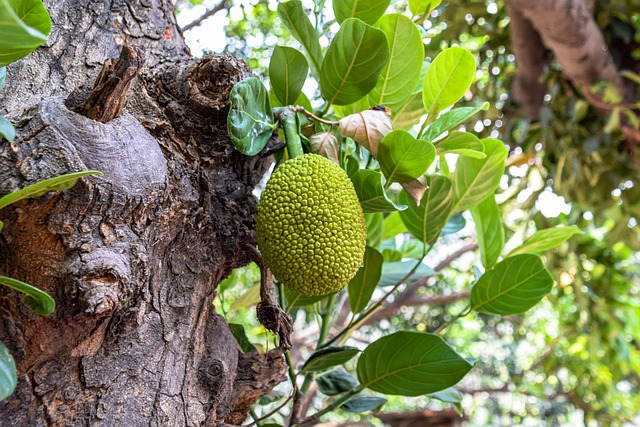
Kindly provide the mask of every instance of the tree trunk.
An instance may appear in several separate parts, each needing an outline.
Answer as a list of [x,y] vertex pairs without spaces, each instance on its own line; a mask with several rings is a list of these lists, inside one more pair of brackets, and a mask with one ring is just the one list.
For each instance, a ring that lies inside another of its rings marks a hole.
[[[85,178],[71,190],[27,200],[1,212],[6,227],[0,238],[0,273],[31,283],[53,295],[58,309],[49,318],[35,316],[12,290],[0,289],[0,338],[15,356],[20,382],[13,396],[0,403],[1,425],[211,426],[242,423],[250,404],[285,378],[286,368],[279,349],[266,354],[242,353],[223,318],[216,314],[212,302],[217,284],[234,268],[250,261],[245,246],[253,243],[255,203],[250,193],[271,161],[259,157],[249,158],[235,151],[226,134],[227,97],[232,85],[249,74],[244,65],[230,56],[208,57],[196,62],[190,57],[175,22],[171,0],[62,0],[45,2],[54,23],[48,44],[9,68],[0,108],[17,126],[18,137],[14,143],[0,143],[0,194],[6,194],[47,177],[94,168],[105,176]],[[101,77],[116,83],[116,89],[104,83],[89,95],[105,61],[119,56],[124,44],[130,44],[145,63],[133,81],[124,113],[111,120],[126,89],[118,67],[105,69]]]

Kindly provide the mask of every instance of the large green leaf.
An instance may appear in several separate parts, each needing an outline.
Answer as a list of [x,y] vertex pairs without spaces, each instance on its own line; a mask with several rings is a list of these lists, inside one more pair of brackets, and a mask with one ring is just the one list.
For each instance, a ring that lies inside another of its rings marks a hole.
[[247,353],[252,352],[256,352],[257,350],[249,340],[246,334],[244,326],[241,324],[233,323],[229,323],[228,326],[243,352]]
[[474,134],[466,132],[452,131],[447,137],[435,143],[436,148],[439,156],[440,155],[449,153],[479,159],[487,158],[484,152],[484,145],[480,139]]
[[482,110],[487,110],[489,106],[489,102],[485,102],[475,107],[461,107],[453,109],[444,113],[433,122],[431,123],[422,136],[422,138],[433,142],[435,139],[444,133],[455,128]]
[[455,46],[444,50],[437,56],[429,67],[423,83],[423,103],[430,116],[436,116],[438,112],[442,111],[455,103],[464,96],[465,92],[469,89],[476,71],[476,65],[474,56],[463,48]]
[[291,0],[291,1],[280,3],[277,8],[278,14],[283,23],[291,33],[302,45],[309,57],[312,66],[319,75],[322,63],[322,49],[319,42],[319,35],[309,20],[308,16],[304,11],[302,4],[299,0]]
[[41,181],[4,196],[0,200],[0,209],[1,209],[11,204],[23,199],[37,197],[52,191],[61,191],[69,189],[73,187],[81,177],[92,175],[102,175],[102,172],[96,171],[82,171],[58,176]]
[[410,202],[410,198],[403,189],[400,195],[399,201],[408,205],[408,208],[400,213],[401,219],[411,234],[425,244],[433,244],[439,236],[449,217],[451,207],[454,200],[454,195],[452,183],[447,177],[441,175],[427,176],[427,181],[428,189],[423,197],[419,207]]
[[470,300],[471,309],[476,311],[506,316],[525,312],[536,304],[551,291],[554,280],[539,256],[530,254],[522,254],[504,259],[493,268],[482,275],[471,291]]
[[486,158],[482,159],[478,159],[466,157],[462,157],[458,159],[453,179],[454,188],[457,199],[453,211],[462,211],[470,208],[476,205],[493,193],[499,185],[502,176],[504,172],[506,159],[508,152],[502,141],[489,138],[481,139],[485,147]]
[[0,341],[0,402],[12,394],[17,384],[17,374],[15,362],[6,346]]
[[363,264],[356,274],[351,280],[348,285],[349,301],[352,313],[357,314],[366,308],[381,277],[381,271],[383,263],[383,257],[378,251],[368,246],[365,251]]
[[274,129],[272,112],[268,92],[262,82],[253,76],[237,83],[230,92],[230,98],[231,108],[228,114],[227,123],[229,135],[236,148],[245,155],[253,156],[259,153],[266,145],[272,134]]
[[409,8],[413,15],[418,16],[424,15],[424,14],[429,12],[436,8],[443,0],[409,0]]
[[385,191],[382,181],[384,176],[376,171],[363,169],[359,170],[350,177],[353,183],[360,202],[365,213],[374,212],[393,212],[399,210],[405,210],[407,206],[394,203],[388,196]]
[[365,22],[365,23],[373,25],[384,13],[390,4],[390,0],[333,0],[333,8],[336,19],[339,23],[342,23],[349,18],[357,18]]
[[365,218],[367,229],[367,245],[374,248],[378,248],[383,239],[384,231],[384,218],[383,213],[379,212],[369,213],[365,214]]
[[439,336],[427,333],[401,331],[381,338],[368,346],[363,352],[358,361],[357,368],[358,379],[363,387],[385,394],[408,396],[418,396],[443,390],[456,384],[469,372],[473,365],[461,357]]
[[582,234],[581,230],[574,226],[558,226],[551,228],[538,231],[530,237],[520,246],[516,248],[507,255],[509,257],[524,253],[537,253],[546,251],[554,248],[570,238],[572,236],[576,234]]
[[393,182],[406,182],[414,180],[422,176],[433,162],[436,156],[436,149],[432,144],[424,140],[417,139],[408,132],[403,130],[394,130],[386,135],[381,141],[378,148],[378,159],[381,169],[388,181]]
[[393,125],[395,129],[400,129],[409,130],[418,124],[422,116],[427,114],[422,101],[422,91],[413,94],[404,105],[393,112],[392,119]]
[[330,347],[314,352],[305,363],[300,372],[316,372],[325,370],[337,366],[342,365],[350,360],[358,354],[360,350],[354,347],[344,346],[338,347]]
[[[380,287],[394,286],[400,282],[416,265],[416,261],[398,261],[394,262],[384,262],[382,269],[382,275],[379,284]],[[427,265],[421,263],[419,266],[410,277],[404,280],[405,283],[417,280],[424,277],[434,275],[435,271]]]
[[33,286],[15,279],[3,276],[0,276],[0,284],[4,285],[21,292],[25,294],[22,301],[37,314],[44,316],[51,314],[55,309],[55,302],[48,294]]
[[399,234],[404,233],[408,231],[401,218],[398,212],[394,212],[389,214],[385,217],[383,222],[384,232],[382,238],[383,241],[389,239],[394,239]]
[[297,50],[289,47],[276,46],[270,59],[269,72],[271,87],[279,101],[284,105],[293,105],[300,94],[308,73],[308,64],[304,55]]
[[412,94],[407,91],[407,87],[416,87],[420,80],[422,65],[424,61],[424,48],[419,30],[410,18],[400,14],[390,14],[382,17],[376,25],[385,33],[389,43],[390,51],[390,58],[380,75],[375,87],[368,95],[371,105],[383,105],[389,108],[394,112],[398,110],[408,101]]
[[13,141],[15,138],[15,129],[12,124],[9,120],[2,116],[0,116],[0,137],[2,137],[8,140],[9,141]]
[[389,59],[389,48],[385,33],[355,18],[345,20],[329,46],[320,74],[320,83],[322,95],[330,104],[345,105],[353,103],[366,95],[376,84],[381,71]]
[[485,269],[489,269],[493,267],[497,261],[503,249],[505,241],[505,235],[501,220],[499,208],[494,196],[491,195],[470,210],[474,221],[479,246],[481,254],[481,259]]
[[41,0],[0,0],[0,66],[5,66],[25,56],[47,41],[47,37],[51,29],[51,19]]

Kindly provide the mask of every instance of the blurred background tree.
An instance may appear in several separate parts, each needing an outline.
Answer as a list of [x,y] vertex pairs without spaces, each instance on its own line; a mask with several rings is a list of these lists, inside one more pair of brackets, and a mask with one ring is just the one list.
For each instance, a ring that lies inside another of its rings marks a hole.
[[[575,225],[584,231],[547,256],[547,265],[559,280],[551,296],[526,315],[500,319],[482,315],[469,317],[449,328],[444,336],[454,344],[476,342],[468,351],[480,360],[472,376],[462,382],[462,410],[472,425],[638,425],[640,421],[640,198],[640,127],[638,96],[640,65],[640,0],[614,0],[518,1],[471,0],[442,2],[428,16],[412,17],[421,23],[425,49],[425,66],[444,47],[458,44],[474,52],[479,62],[476,84],[465,100],[473,106],[475,97],[492,103],[470,127],[483,136],[499,137],[510,146],[511,153],[501,187],[501,210],[507,222],[507,247],[515,247],[536,230],[558,225]],[[245,60],[256,73],[265,76],[274,45],[297,46],[276,14],[277,0],[178,0],[179,20],[194,56],[225,51]],[[473,266],[481,263],[467,252],[474,244],[475,234],[470,216],[459,219],[461,229],[445,238],[431,263],[440,275],[426,277],[430,286],[409,286],[353,338],[366,341],[408,326],[430,332],[463,308],[455,303],[464,297],[473,278]],[[251,325],[254,318],[250,311],[257,300],[257,273],[249,267],[228,279],[216,303],[231,322]],[[377,219],[385,225],[378,247],[387,259],[406,260],[419,254],[412,239],[391,239],[403,230],[396,214]],[[325,31],[321,41],[325,47],[333,34],[329,0],[303,1],[316,27]],[[384,412],[445,408],[448,404],[426,398],[390,400]],[[299,317],[295,343],[297,352],[309,352],[318,331],[305,327],[305,319]],[[247,329],[252,340],[267,345],[268,337],[257,324]],[[303,89],[311,101],[318,97],[316,83],[310,78]],[[391,7],[406,14],[407,1],[398,0]],[[309,307],[306,319],[322,312],[323,306]],[[415,111],[403,112],[420,117],[420,103]]]

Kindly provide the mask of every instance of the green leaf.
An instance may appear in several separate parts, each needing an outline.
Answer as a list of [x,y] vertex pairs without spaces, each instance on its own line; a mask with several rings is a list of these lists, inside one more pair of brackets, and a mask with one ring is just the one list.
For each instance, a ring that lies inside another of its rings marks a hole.
[[342,23],[349,18],[357,18],[365,22],[365,23],[373,25],[384,13],[390,4],[390,0],[333,0],[333,8],[336,19],[338,23]]
[[463,215],[459,211],[450,216],[441,233],[441,236],[444,236],[456,233],[463,229],[466,225],[466,221]]
[[385,398],[373,396],[359,396],[348,400],[347,402],[340,406],[340,408],[348,412],[355,413],[360,413],[379,410],[388,400]]
[[308,64],[306,58],[298,50],[288,47],[276,46],[270,59],[269,72],[271,87],[279,101],[284,105],[293,105],[301,93],[305,81],[308,73]]
[[453,182],[457,200],[452,211],[462,211],[470,208],[476,205],[493,193],[499,185],[502,176],[504,172],[506,159],[508,152],[502,141],[489,138],[481,139],[485,146],[485,154],[488,156],[484,159],[478,159],[463,157],[459,158],[457,162],[453,178]]
[[472,288],[470,298],[471,309],[476,311],[506,316],[525,312],[536,304],[551,291],[554,281],[552,277],[539,256],[530,254],[522,254],[507,258],[485,273]]
[[423,83],[423,103],[430,116],[436,116],[438,112],[442,111],[455,103],[462,98],[471,85],[476,69],[475,59],[472,54],[463,48],[455,46],[444,50],[438,54],[429,67]]
[[484,145],[480,139],[473,134],[466,132],[452,131],[447,137],[435,143],[435,145],[439,155],[449,153],[479,159],[487,158],[484,152]]
[[288,287],[283,285],[282,287],[287,303],[288,309],[295,307],[301,307],[311,305],[322,300],[329,295],[317,296],[306,296],[302,294],[296,292]]
[[15,137],[15,130],[12,123],[9,120],[2,116],[0,116],[0,137],[3,137],[9,141],[14,141]]
[[354,347],[344,346],[338,347],[330,347],[314,352],[309,358],[302,368],[300,373],[307,372],[314,372],[323,371],[336,366],[342,365],[350,360],[358,354],[360,350]]
[[422,138],[433,142],[435,139],[444,133],[457,127],[482,110],[486,110],[490,107],[488,102],[485,102],[475,107],[462,107],[456,108],[444,113],[433,122],[429,126],[422,136]]
[[358,382],[355,378],[344,371],[344,369],[337,369],[317,377],[316,381],[320,392],[328,396],[333,396],[353,390],[359,386]]
[[242,308],[247,308],[252,306],[256,304],[261,301],[260,292],[260,283],[255,283],[246,289],[233,303],[230,309],[234,311],[238,310]]
[[378,248],[383,239],[384,229],[384,218],[382,212],[377,212],[373,213],[369,213],[365,214],[365,218],[367,229],[367,245],[373,248]]
[[392,122],[395,129],[399,129],[408,130],[417,125],[422,117],[426,112],[422,100],[422,92],[420,91],[414,93],[403,106],[397,109],[392,116]]
[[409,8],[414,16],[421,16],[431,11],[437,7],[443,0],[409,0]]
[[440,175],[428,176],[427,181],[428,189],[423,197],[419,206],[409,202],[410,198],[403,189],[400,195],[399,202],[408,204],[408,208],[400,213],[401,219],[411,234],[425,244],[433,244],[439,236],[449,217],[451,207],[454,200],[454,195],[452,183],[448,178]]
[[92,175],[103,175],[102,172],[89,170],[62,175],[44,180],[28,186],[22,189],[4,196],[5,197],[0,198],[0,209],[1,209],[11,204],[23,199],[37,197],[52,191],[61,191],[69,189],[73,187],[81,177]]
[[363,352],[358,361],[357,368],[357,376],[363,387],[385,394],[408,396],[418,396],[443,390],[454,385],[460,381],[473,366],[467,361],[461,357],[440,337],[434,334],[404,331],[400,331],[381,338],[368,346]]
[[408,132],[403,130],[394,130],[387,134],[381,141],[378,148],[378,159],[382,171],[389,182],[407,182],[418,178],[424,174],[435,159],[436,155],[436,149],[432,144],[424,140],[417,139]]
[[22,301],[26,305],[39,315],[46,316],[52,313],[55,309],[55,301],[48,294],[33,286],[15,279],[3,276],[0,276],[0,284],[7,286],[24,294]]
[[383,257],[378,251],[368,246],[365,251],[363,264],[356,274],[351,280],[348,285],[349,301],[352,313],[357,314],[366,308],[377,285],[381,277],[381,271],[383,263]]
[[320,83],[322,94],[329,104],[345,105],[353,103],[366,95],[376,84],[381,71],[389,59],[389,49],[386,36],[382,31],[354,18],[345,20],[329,46],[320,74]]
[[386,193],[382,182],[383,178],[382,174],[377,171],[360,169],[350,177],[353,183],[360,202],[365,213],[376,212],[390,212],[407,209],[407,205],[400,205],[393,202]]
[[284,3],[280,3],[277,8],[278,14],[283,23],[291,33],[302,45],[309,57],[312,66],[319,75],[323,59],[322,50],[319,41],[319,36],[304,10],[300,1],[296,0],[292,0]]
[[11,395],[14,391],[17,384],[17,374],[15,362],[8,349],[1,341],[0,343],[0,401],[1,401]]
[[509,253],[506,257],[509,257],[524,253],[537,253],[546,251],[554,248],[567,240],[572,236],[576,234],[584,234],[581,230],[574,226],[558,226],[551,228],[538,231],[530,237],[520,246]]
[[41,0],[0,0],[0,66],[5,66],[25,56],[41,45],[47,42],[47,37],[51,29],[51,19]]
[[[396,262],[385,262],[382,267],[382,275],[379,284],[380,287],[390,286],[394,286],[402,280],[416,265],[416,261],[398,261]],[[417,280],[424,277],[434,275],[435,271],[427,265],[421,263],[414,273],[409,278],[405,279],[405,283]]]
[[505,235],[501,220],[499,207],[493,195],[488,197],[470,210],[475,224],[479,248],[480,248],[482,264],[487,270],[493,267],[497,261],[502,251],[505,241]]
[[247,353],[252,352],[256,352],[257,350],[249,340],[246,335],[246,333],[243,325],[234,323],[229,323],[228,326],[243,352]]
[[408,231],[401,218],[398,211],[389,214],[385,217],[383,223],[384,229],[384,233],[382,237],[382,241],[389,239],[395,238],[399,234],[404,233]]
[[242,153],[249,156],[253,156],[259,153],[266,145],[272,134],[274,129],[272,113],[268,92],[262,82],[253,76],[237,83],[230,92],[230,98],[231,108],[228,114],[227,123],[229,135],[236,148]]
[[428,397],[439,400],[446,403],[460,403],[462,399],[462,395],[459,391],[451,387],[444,390],[435,393],[431,393],[427,395]]
[[2,90],[6,82],[6,67],[2,66],[4,67],[0,67],[0,90]]
[[407,92],[407,87],[417,87],[420,80],[422,65],[424,61],[424,48],[419,30],[410,18],[400,14],[390,14],[382,17],[376,25],[386,34],[390,50],[390,58],[381,73],[375,86],[368,96],[372,105],[383,105],[389,108],[394,112],[400,109],[411,97],[411,92]]

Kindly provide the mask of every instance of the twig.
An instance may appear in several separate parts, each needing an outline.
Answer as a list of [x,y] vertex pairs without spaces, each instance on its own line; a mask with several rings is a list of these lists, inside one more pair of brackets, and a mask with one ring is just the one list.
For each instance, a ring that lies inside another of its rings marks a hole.
[[293,398],[297,391],[296,385],[297,384],[293,383],[293,389],[291,394],[283,403],[267,414],[257,419],[256,419],[252,422],[249,424],[241,426],[244,427],[250,427],[256,425],[260,422],[265,420],[273,415],[279,411],[285,406],[289,403],[289,401]]
[[437,272],[439,272],[450,265],[451,263],[462,255],[467,252],[474,251],[478,249],[478,245],[475,243],[460,248],[447,257],[437,265],[434,269]]
[[228,8],[226,0],[223,0],[211,9],[207,10],[204,14],[190,23],[181,28],[184,33],[185,32],[198,26],[205,20],[219,12],[227,8]]
[[302,107],[295,105],[297,106],[292,106],[291,109],[296,112],[300,113],[314,120],[327,125],[334,126],[338,126],[340,125],[339,121],[331,121],[323,119],[319,117],[308,111]]

